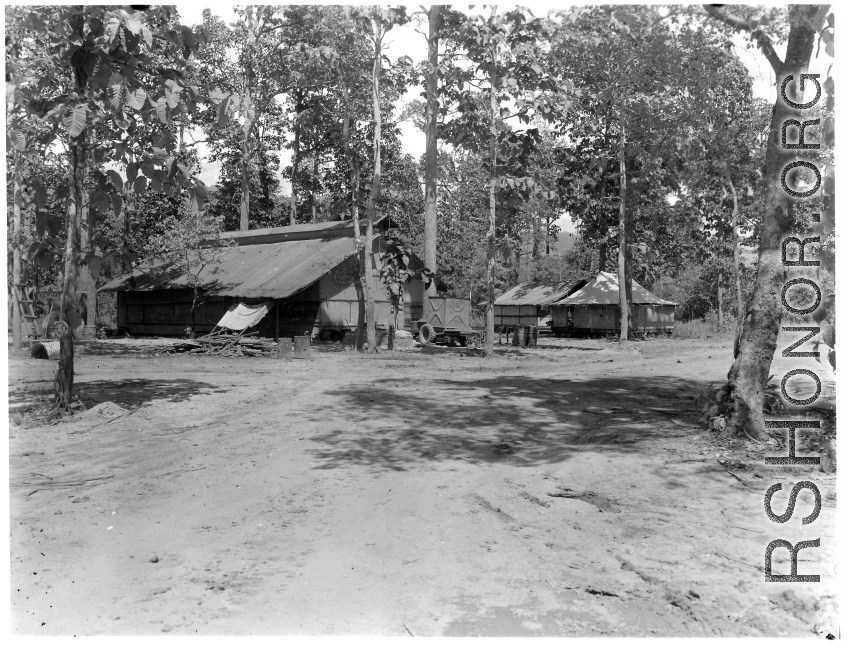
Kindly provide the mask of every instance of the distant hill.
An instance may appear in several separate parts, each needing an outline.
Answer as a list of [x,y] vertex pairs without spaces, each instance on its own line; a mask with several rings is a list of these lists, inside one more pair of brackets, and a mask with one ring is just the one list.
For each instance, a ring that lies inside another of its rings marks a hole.
[[550,255],[562,255],[574,247],[576,239],[576,233],[561,231],[558,236],[558,241],[551,242],[550,249]]

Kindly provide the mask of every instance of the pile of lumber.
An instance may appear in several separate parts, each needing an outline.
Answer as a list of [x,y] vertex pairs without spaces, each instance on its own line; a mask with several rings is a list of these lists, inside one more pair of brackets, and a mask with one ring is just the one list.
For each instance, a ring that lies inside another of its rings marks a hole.
[[201,337],[194,340],[186,340],[175,343],[171,351],[175,353],[186,352],[196,354],[205,354],[223,357],[277,356],[277,344],[257,338],[258,332],[246,334],[240,334],[218,333]]

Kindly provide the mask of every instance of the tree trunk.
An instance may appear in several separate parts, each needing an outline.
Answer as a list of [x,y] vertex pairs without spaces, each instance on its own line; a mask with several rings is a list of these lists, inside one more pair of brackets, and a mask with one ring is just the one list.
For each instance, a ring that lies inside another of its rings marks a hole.
[[[598,253],[598,272],[604,272],[608,262],[608,225],[604,199],[606,192],[606,166],[604,163],[600,178],[600,210],[598,227],[601,235]],[[610,145],[610,115],[607,111],[605,115],[604,138],[604,150],[608,150]]]
[[733,200],[732,225],[733,237],[733,264],[736,299],[736,325],[734,345],[734,358],[738,356],[741,336],[743,328],[745,313],[741,277],[740,244],[738,225],[738,200],[736,190],[732,181],[731,176],[728,171],[726,177]]
[[623,110],[621,110],[620,118],[619,147],[618,155],[619,159],[620,189],[619,222],[618,269],[619,297],[621,313],[620,324],[620,347],[628,347],[630,320],[631,287],[628,295],[627,287],[629,266],[627,257],[628,237],[628,229],[626,203],[626,162],[625,155],[626,137]]
[[[786,165],[796,157],[796,153],[781,147],[781,127],[787,119],[801,117],[800,111],[792,108],[778,95],[773,113],[766,152],[765,173],[765,200],[759,244],[759,259],[755,284],[746,314],[737,357],[728,374],[729,388],[735,404],[728,426],[737,433],[745,432],[751,437],[763,440],[768,438],[764,425],[764,392],[768,379],[782,316],[781,293],[786,276],[786,270],[781,257],[781,238],[790,231],[794,201],[781,187],[781,174]],[[787,74],[794,74],[793,87],[797,89],[795,100],[799,98],[799,76],[807,71],[816,36],[812,20],[819,7],[815,5],[792,5],[789,10],[790,32],[788,38],[785,63],[775,69],[778,89]]]
[[367,267],[365,252],[361,235],[358,207],[359,180],[359,168],[350,141],[350,110],[346,84],[342,75],[340,79],[341,93],[344,109],[344,117],[342,125],[342,136],[350,179],[351,203],[350,207],[354,238],[354,246],[356,250],[357,268],[354,278],[354,284],[357,296],[358,306],[356,346],[357,351],[361,352],[364,347],[366,320],[365,313],[365,286]]
[[[427,98],[426,115],[426,151],[425,174],[425,218],[424,241],[424,264],[433,272],[437,272],[437,178],[438,164],[437,160],[438,126],[437,122],[438,110],[438,76],[437,72],[439,40],[441,24],[441,6],[432,5],[429,10],[428,60],[429,67],[426,78],[426,94]],[[437,296],[436,280],[433,280],[427,289],[427,296]]]
[[380,189],[381,177],[381,114],[379,100],[379,86],[381,67],[381,43],[383,35],[382,27],[377,19],[372,19],[375,46],[372,76],[372,93],[374,128],[373,151],[373,174],[366,215],[366,228],[364,248],[365,276],[364,286],[365,290],[368,351],[371,354],[376,352],[376,330],[373,276],[371,265],[371,260],[373,252],[373,240],[375,212]]
[[723,273],[719,272],[718,276],[717,299],[718,325],[719,332],[723,330],[723,308],[722,304],[723,300]]
[[365,336],[365,311],[364,304],[365,298],[362,284],[360,267],[361,268],[360,254],[357,254],[356,260],[357,264],[356,271],[354,275],[354,287],[356,292],[358,304],[356,344],[356,350],[361,353],[364,350]]
[[317,193],[316,188],[318,185],[318,177],[320,154],[317,148],[317,144],[315,144],[315,149],[313,155],[312,186],[314,187],[311,194],[311,210],[312,216],[311,221],[316,223],[317,217]]
[[71,193],[68,205],[66,228],[67,232],[62,297],[59,317],[60,339],[60,356],[54,384],[56,396],[56,408],[69,411],[73,395],[74,365],[73,331],[79,318],[76,290],[77,286],[80,243],[80,215],[83,202],[87,147],[85,130],[78,137],[71,141],[69,148]]
[[249,157],[249,150],[246,141],[242,147],[241,174],[241,187],[240,210],[240,231],[247,231],[249,228],[249,214],[250,204],[249,181],[250,168]]
[[191,312],[191,328],[190,339],[196,339],[196,308],[198,304],[199,292],[199,283],[195,283],[193,290],[193,298]]
[[394,334],[396,330],[399,308],[398,299],[393,297],[391,299],[391,321],[389,325],[388,333],[387,346],[388,350],[394,350]]
[[[244,86],[242,110],[244,121],[242,128],[244,139],[242,146],[241,167],[240,229],[242,231],[248,231],[249,225],[250,195],[249,191],[250,179],[250,138],[252,127],[252,121],[250,113],[252,107],[251,84],[253,80],[252,55],[252,47],[248,46],[245,51],[246,56],[244,74]],[[255,39],[255,26],[253,18],[252,8],[248,7],[246,13],[246,25],[248,33],[248,39]]]
[[[86,325],[94,325],[96,313],[96,286],[97,278],[91,273],[91,266],[85,261],[79,268],[77,290],[81,321],[76,333],[76,338],[82,340]],[[81,210],[80,225],[80,254],[83,259],[87,258],[88,254],[93,251],[92,238],[94,224],[89,203],[90,197],[87,189],[83,196],[83,206]]]
[[600,206],[600,210],[598,227],[600,231],[600,235],[598,255],[598,272],[604,272],[607,265],[608,243],[608,234],[607,230],[608,228],[604,202],[606,185],[604,176],[601,176]]
[[490,74],[491,87],[490,92],[490,132],[489,155],[490,174],[489,189],[489,226],[487,234],[487,255],[486,278],[487,293],[485,314],[486,328],[484,351],[484,357],[492,357],[494,350],[494,273],[496,244],[496,188],[497,180],[496,165],[497,155],[496,145],[497,141],[496,118],[499,113],[496,89],[496,44],[492,42],[492,70]]
[[21,289],[21,209],[20,205],[21,197],[20,153],[15,152],[13,203],[13,276],[11,301],[12,305],[12,336],[13,340],[12,351],[14,355],[20,354],[22,349],[22,315],[19,300]]
[[297,200],[296,185],[297,173],[299,161],[300,145],[299,147],[300,133],[300,114],[302,110],[302,92],[298,90],[295,108],[295,114],[294,135],[292,161],[291,190],[290,223],[292,226],[296,224]]

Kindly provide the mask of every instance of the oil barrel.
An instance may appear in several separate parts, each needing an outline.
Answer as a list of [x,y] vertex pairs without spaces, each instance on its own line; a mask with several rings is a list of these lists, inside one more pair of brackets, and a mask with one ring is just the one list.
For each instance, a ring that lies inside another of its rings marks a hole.
[[514,330],[512,342],[514,346],[519,347],[526,347],[527,341],[527,326],[521,325],[517,325]]
[[527,326],[526,347],[537,347],[538,333],[538,326]]

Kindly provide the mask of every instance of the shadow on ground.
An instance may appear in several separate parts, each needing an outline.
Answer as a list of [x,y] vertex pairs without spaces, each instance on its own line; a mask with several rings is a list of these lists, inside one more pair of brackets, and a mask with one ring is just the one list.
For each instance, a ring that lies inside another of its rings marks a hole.
[[369,465],[379,469],[404,470],[424,462],[461,460],[478,463],[509,462],[521,467],[563,462],[586,450],[626,453],[651,451],[645,441],[686,436],[697,432],[696,414],[691,407],[691,394],[696,392],[697,381],[656,377],[587,379],[582,381],[508,375],[476,381],[441,379],[415,381],[413,389],[407,381],[386,379],[327,393],[338,398],[338,404],[325,406],[325,411],[346,422],[338,429],[311,438],[321,447],[313,453],[318,469],[331,469],[351,463]]
[[199,381],[184,379],[126,379],[122,380],[107,380],[80,382],[75,385],[75,389],[81,400],[89,407],[107,401],[115,402],[125,408],[139,406],[155,401],[182,402],[197,394],[226,393],[228,389],[217,388],[211,384]]

